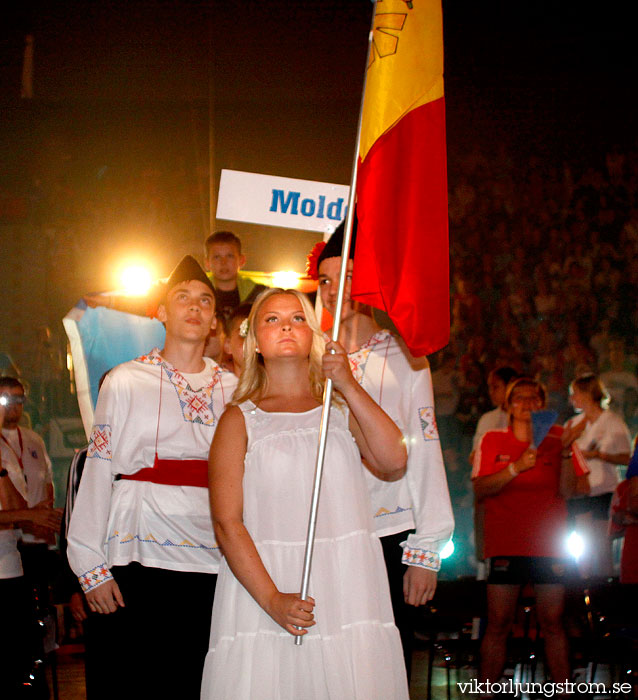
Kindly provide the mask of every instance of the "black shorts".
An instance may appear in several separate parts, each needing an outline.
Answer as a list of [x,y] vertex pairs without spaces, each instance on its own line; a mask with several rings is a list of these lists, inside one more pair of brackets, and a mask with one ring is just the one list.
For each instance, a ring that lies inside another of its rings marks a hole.
[[609,510],[613,493],[609,492],[595,496],[588,496],[581,498],[571,499],[567,501],[569,516],[573,518],[578,514],[591,513],[593,519],[607,521],[609,517]]
[[489,571],[487,579],[487,584],[508,585],[523,585],[528,583],[537,584],[563,584],[568,572],[568,564],[564,559],[554,557],[502,556],[489,558]]

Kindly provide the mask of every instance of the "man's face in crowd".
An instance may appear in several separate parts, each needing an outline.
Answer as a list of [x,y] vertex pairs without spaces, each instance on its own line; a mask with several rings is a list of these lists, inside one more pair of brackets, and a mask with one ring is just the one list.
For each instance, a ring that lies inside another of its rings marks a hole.
[[191,280],[176,284],[167,294],[165,302],[158,309],[158,319],[166,325],[167,334],[181,340],[200,342],[207,339],[211,329],[215,328],[216,324],[214,296],[209,286],[198,280]]
[[[339,283],[341,263],[341,257],[332,257],[323,260],[319,267],[319,291],[323,306],[334,316],[336,305]],[[341,320],[345,320],[354,314],[358,309],[358,303],[350,299],[353,264],[353,261],[349,259],[347,268],[342,309]]]
[[0,390],[0,396],[5,399],[3,408],[5,412],[4,423],[3,427],[11,429],[15,428],[18,424],[23,414],[24,390],[18,387],[2,387]]
[[212,273],[215,280],[221,282],[228,282],[236,279],[239,270],[243,265],[245,261],[245,256],[241,255],[235,244],[231,243],[215,243],[209,246],[205,262],[205,266],[208,271]]
[[488,377],[488,391],[491,402],[496,407],[502,406],[504,402],[506,393],[506,384],[497,375],[491,374]]

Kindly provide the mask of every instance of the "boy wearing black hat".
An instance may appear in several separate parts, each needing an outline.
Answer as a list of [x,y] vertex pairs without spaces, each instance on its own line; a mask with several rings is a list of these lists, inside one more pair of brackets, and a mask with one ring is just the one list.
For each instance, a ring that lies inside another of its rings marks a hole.
[[167,328],[164,348],[118,366],[108,374],[99,395],[87,459],[67,537],[69,561],[83,588],[98,635],[104,646],[105,664],[109,664],[97,696],[154,697],[198,698],[202,666],[207,651],[211,610],[220,555],[214,539],[209,513],[207,483],[207,453],[219,418],[236,385],[236,377],[202,355],[207,337],[216,324],[214,290],[206,274],[192,256],[186,256],[170,275],[157,315]]
[[[410,606],[424,605],[434,594],[440,562],[440,551],[452,535],[454,522],[435,420],[431,376],[427,358],[413,358],[399,337],[379,326],[372,316],[370,308],[350,298],[356,230],[355,217],[348,264],[339,341],[346,349],[355,378],[372,398],[386,411],[403,432],[408,450],[408,468],[404,478],[393,482],[384,481],[373,476],[368,469],[364,470],[372,504],[372,514],[384,551],[396,624],[401,634],[408,676],[410,672],[415,616]],[[334,317],[339,281],[344,228],[342,223],[325,245],[318,244],[309,256],[308,273],[319,281],[319,292],[324,305]]]

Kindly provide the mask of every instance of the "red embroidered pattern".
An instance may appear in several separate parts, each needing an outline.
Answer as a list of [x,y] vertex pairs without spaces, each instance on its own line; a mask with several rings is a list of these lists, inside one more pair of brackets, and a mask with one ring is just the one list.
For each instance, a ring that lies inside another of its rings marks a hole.
[[87,458],[94,457],[108,461],[112,460],[111,441],[111,426],[108,424],[97,424],[93,427],[87,454]]
[[159,365],[162,364],[162,359],[157,348],[154,348],[149,354],[140,356],[137,360],[138,361],[145,364]]
[[440,569],[440,557],[436,552],[415,548],[413,549],[406,546],[404,549],[402,559],[402,563],[408,565],[416,566],[437,571]]
[[421,427],[424,439],[426,441],[439,439],[434,408],[435,407],[430,406],[426,407],[418,408]]
[[82,588],[85,593],[100,585],[113,577],[104,562],[93,569],[88,571],[82,575],[78,577]]
[[146,364],[161,365],[169,380],[176,390],[183,416],[185,421],[207,425],[215,425],[217,421],[213,406],[213,392],[216,385],[221,382],[222,371],[219,367],[215,368],[211,382],[196,391],[191,388],[187,380],[182,376],[180,372],[163,360],[159,354],[157,347],[147,355],[139,357],[138,361]]
[[365,373],[365,368],[371,351],[378,345],[384,341],[388,341],[388,335],[392,335],[389,331],[382,329],[370,337],[366,344],[348,356],[353,374],[358,383],[362,384]]
[[203,387],[197,391],[193,391],[184,377],[177,370],[170,370],[164,365],[165,370],[169,379],[174,386],[179,399],[183,415],[186,421],[208,425],[215,425],[217,419],[214,412],[212,398],[214,387],[221,379],[221,370],[217,369],[214,374],[211,383]]

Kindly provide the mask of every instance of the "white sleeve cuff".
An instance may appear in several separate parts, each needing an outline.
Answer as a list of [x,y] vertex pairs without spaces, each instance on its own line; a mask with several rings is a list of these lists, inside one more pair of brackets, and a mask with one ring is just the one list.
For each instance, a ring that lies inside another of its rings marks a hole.
[[440,570],[441,564],[440,557],[438,553],[434,551],[410,547],[407,542],[401,543],[403,548],[402,563],[411,566],[415,566],[431,570],[437,572]]
[[81,585],[83,592],[86,593],[113,578],[113,577],[105,562],[79,576],[78,579]]

